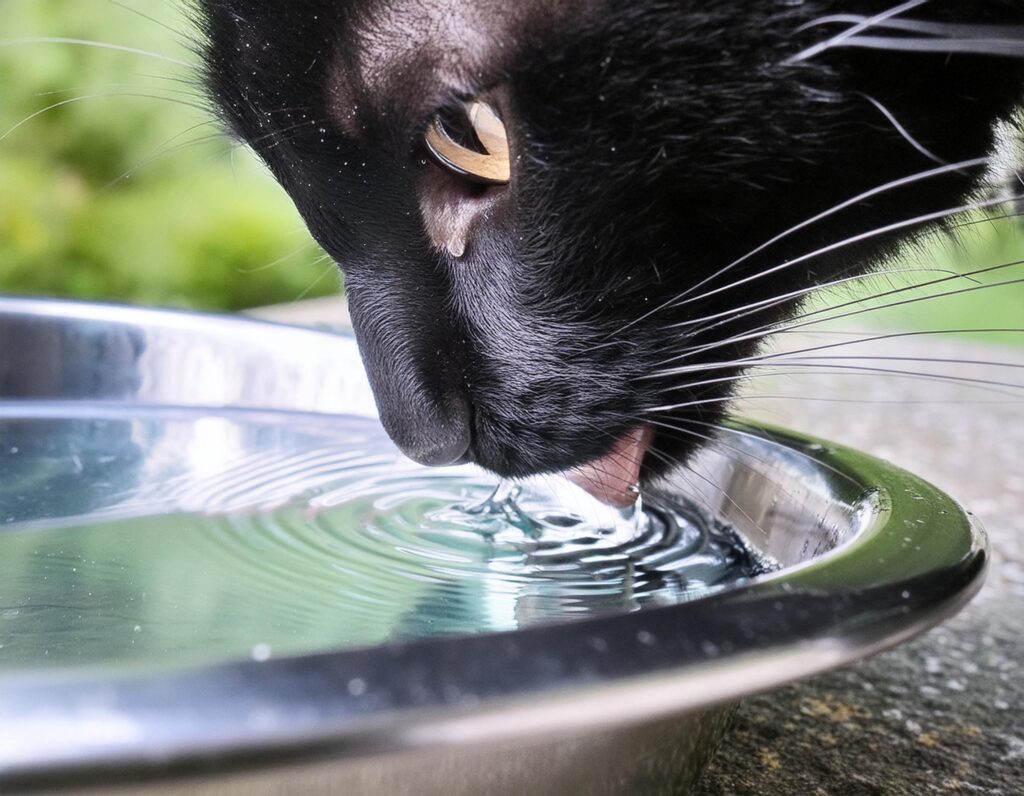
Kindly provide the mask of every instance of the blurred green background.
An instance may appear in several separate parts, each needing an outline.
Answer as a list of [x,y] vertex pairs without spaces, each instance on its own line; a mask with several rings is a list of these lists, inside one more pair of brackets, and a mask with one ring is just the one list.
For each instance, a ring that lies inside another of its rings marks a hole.
[[205,309],[232,310],[339,291],[339,277],[309,236],[287,197],[244,149],[234,147],[204,108],[200,89],[190,69],[141,55],[70,44],[23,41],[37,37],[77,38],[123,45],[186,61],[196,60],[188,48],[189,25],[180,2],[130,0],[123,5],[109,0],[0,0],[0,137],[0,238],[0,293],[39,294]]
[[[338,292],[341,279],[308,235],[288,199],[247,151],[231,145],[202,106],[201,92],[190,69],[140,55],[69,44],[26,41],[38,36],[89,39],[142,49],[185,61],[195,60],[188,47],[189,25],[179,0],[0,0],[0,225],[0,292],[54,295],[217,310],[233,310]],[[976,270],[1024,258],[1024,234],[1017,222],[984,222],[965,230],[956,242],[940,235],[913,249],[906,258],[907,276],[876,278],[823,300],[836,304],[913,279],[925,281],[942,277],[922,269]],[[1020,284],[932,300],[848,319],[860,326],[867,320],[896,328],[1024,328],[1024,287]],[[979,277],[985,283],[1024,278],[1021,268],[1008,268]],[[975,284],[963,280],[938,285],[915,295],[943,292]],[[1020,343],[1022,335],[988,333],[974,338]],[[882,302],[912,297],[904,293]]]

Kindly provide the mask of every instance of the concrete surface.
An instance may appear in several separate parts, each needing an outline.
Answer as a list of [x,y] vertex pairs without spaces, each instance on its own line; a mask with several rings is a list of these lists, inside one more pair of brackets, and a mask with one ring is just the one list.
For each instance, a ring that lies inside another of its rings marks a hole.
[[[861,664],[747,700],[738,710],[734,725],[698,790],[699,796],[891,796],[960,793],[1018,796],[1024,793],[1024,500],[1024,402],[1019,391],[880,373],[841,372],[755,379],[740,412],[866,450],[924,476],[953,495],[982,519],[990,534],[994,558],[987,583],[977,598],[959,615],[919,639]],[[1019,350],[922,338],[820,351],[820,355],[857,354],[1013,363],[1016,367],[883,360],[835,362],[962,376],[982,380],[1024,384],[1024,356]],[[314,325],[346,325],[348,316],[338,299],[260,310],[260,317]],[[850,338],[803,336],[785,341],[789,351]]]
[[[745,413],[857,447],[909,469],[946,490],[981,518],[989,533],[994,559],[981,593],[963,612],[919,639],[850,668],[744,701],[732,729],[702,782],[701,796],[905,795],[960,793],[1018,796],[1024,793],[1024,458],[1024,397],[992,388],[874,374],[864,377],[824,375],[758,385],[757,392],[795,397],[749,400],[742,408]],[[1024,355],[1012,348],[943,343],[918,339],[869,348],[887,355],[1015,363],[1017,367],[938,365],[889,361],[881,366],[953,374],[981,380],[1024,383]],[[869,347],[839,351],[846,355]]]

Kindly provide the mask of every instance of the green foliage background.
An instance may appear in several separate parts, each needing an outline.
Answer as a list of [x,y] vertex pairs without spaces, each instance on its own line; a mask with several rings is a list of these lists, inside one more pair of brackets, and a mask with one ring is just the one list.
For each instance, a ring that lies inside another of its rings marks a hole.
[[310,238],[289,200],[251,156],[224,137],[203,104],[202,94],[191,69],[150,57],[75,44],[28,41],[37,37],[75,38],[122,45],[185,61],[196,60],[187,45],[189,25],[180,2],[153,0],[122,5],[110,0],[0,0],[0,137],[0,197],[0,292],[65,296],[206,309],[231,310],[338,291],[339,278]]
[[[190,69],[145,56],[78,45],[30,41],[36,37],[78,38],[127,46],[193,62],[188,43],[190,26],[179,0],[0,0],[0,239],[0,292],[41,294],[220,310],[231,310],[336,292],[341,280],[309,237],[289,200],[246,150],[233,147],[213,122]],[[965,232],[956,243],[939,235],[907,253],[907,279],[879,278],[865,282],[854,295],[848,287],[822,300],[835,304],[912,279],[923,281],[939,276],[923,269],[968,271],[1024,258],[1024,236],[1015,222],[985,222]],[[1017,284],[855,316],[858,325],[867,320],[902,328],[1024,328],[1024,286]],[[1022,278],[1021,269],[1004,269],[981,278],[991,283]],[[1021,343],[1021,335],[986,333],[984,339]],[[934,294],[975,284],[965,280],[930,288]]]

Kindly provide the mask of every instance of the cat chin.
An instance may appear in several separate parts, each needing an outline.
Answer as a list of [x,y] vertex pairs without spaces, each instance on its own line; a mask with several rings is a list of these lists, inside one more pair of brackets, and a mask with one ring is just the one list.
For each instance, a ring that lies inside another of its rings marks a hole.
[[605,455],[584,465],[574,468],[567,474],[569,480],[603,503],[619,508],[629,507],[636,502],[642,464],[653,437],[653,428],[648,425],[641,425],[631,429],[618,439]]

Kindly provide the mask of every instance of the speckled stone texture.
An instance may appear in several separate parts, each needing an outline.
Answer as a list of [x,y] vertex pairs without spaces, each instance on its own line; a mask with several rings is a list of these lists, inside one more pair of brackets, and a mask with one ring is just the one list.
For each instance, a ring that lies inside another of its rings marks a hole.
[[[699,796],[908,795],[959,793],[1020,796],[1024,791],[1024,400],[1010,391],[880,374],[862,376],[835,374],[770,379],[750,392],[772,398],[753,398],[743,406],[743,413],[866,450],[933,481],[981,518],[989,533],[993,556],[985,588],[964,611],[923,637],[855,666],[745,701],[698,791]],[[847,355],[858,353],[1015,363],[1024,368],[1024,356],[1016,349],[905,340],[882,350],[877,346],[822,352]],[[856,363],[1004,382],[1024,383],[1024,369],[876,360]],[[819,345],[828,340],[803,338],[786,346]]]

